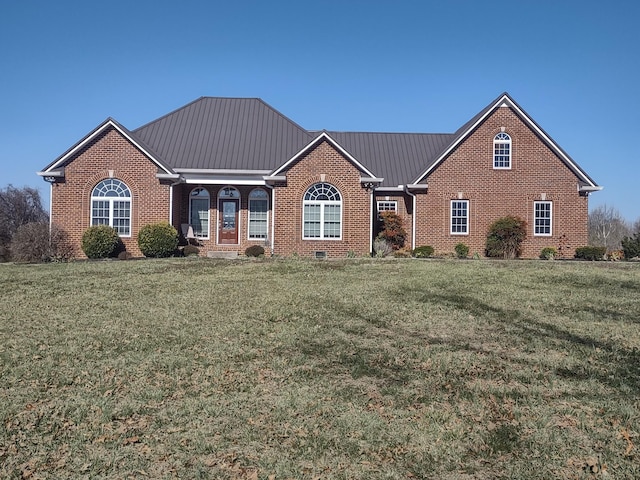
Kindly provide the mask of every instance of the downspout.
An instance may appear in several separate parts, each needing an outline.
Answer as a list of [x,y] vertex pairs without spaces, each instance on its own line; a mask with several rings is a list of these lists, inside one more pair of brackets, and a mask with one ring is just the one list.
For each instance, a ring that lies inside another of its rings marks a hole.
[[404,191],[412,197],[412,239],[411,246],[412,250],[416,248],[416,243],[415,245],[416,239],[416,210],[417,202],[416,195],[411,193],[405,185]]
[[53,183],[50,183],[49,207],[49,234],[51,238],[53,221],[52,216],[52,205],[53,187]]
[[265,186],[270,189],[272,194],[271,197],[271,222],[270,226],[271,234],[270,246],[271,252],[272,257],[274,253],[275,231],[275,200],[276,192],[274,186],[265,183]]
[[370,255],[372,256],[374,255],[373,246],[373,236],[375,231],[376,211],[374,211],[375,197],[375,187],[372,186],[371,190],[370,207],[371,216],[370,225],[369,247]]

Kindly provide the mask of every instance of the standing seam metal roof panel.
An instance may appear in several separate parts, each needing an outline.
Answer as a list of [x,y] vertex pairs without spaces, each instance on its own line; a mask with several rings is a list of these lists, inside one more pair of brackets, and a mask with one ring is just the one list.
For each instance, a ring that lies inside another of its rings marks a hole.
[[294,155],[311,140],[310,134],[299,126],[259,99],[248,99],[204,97],[134,131],[137,136],[154,147],[154,151],[168,164],[174,168],[193,169],[226,169],[271,170],[279,166]]

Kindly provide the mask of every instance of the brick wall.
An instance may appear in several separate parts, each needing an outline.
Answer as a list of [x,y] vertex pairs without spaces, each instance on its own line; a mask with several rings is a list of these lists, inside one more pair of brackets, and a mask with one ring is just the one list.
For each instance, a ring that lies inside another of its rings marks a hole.
[[[275,211],[276,225],[275,254],[290,255],[295,253],[302,256],[312,256],[317,251],[326,252],[329,258],[345,257],[351,251],[358,255],[368,254],[370,241],[371,203],[371,194],[360,185],[361,172],[340,153],[331,146],[328,142],[324,141],[311,150],[288,169],[286,173],[286,183],[275,185],[276,204]],[[302,240],[302,209],[303,195],[310,186],[319,182],[324,182],[334,185],[339,191],[342,197],[342,238],[338,240]]]
[[76,154],[66,166],[64,182],[53,184],[52,192],[51,213],[52,221],[66,231],[78,257],[84,257],[81,248],[81,239],[84,232],[90,225],[91,193],[96,184],[102,180],[112,177],[121,180],[129,187],[132,196],[131,215],[131,237],[122,237],[126,250],[137,256],[141,256],[137,243],[137,233],[142,226],[160,221],[168,221],[169,209],[169,185],[161,183],[156,177],[158,167],[153,163],[115,129],[108,128]]
[[[561,250],[564,257],[572,257],[576,248],[587,244],[588,197],[578,194],[578,179],[569,169],[509,107],[500,107],[484,122],[427,177],[428,192],[417,194],[417,245],[432,245],[438,253],[453,252],[456,244],[462,242],[469,246],[471,254],[477,252],[483,255],[488,227],[497,219],[506,215],[516,215],[527,221],[527,237],[523,244],[523,258],[536,258],[544,247],[550,246]],[[510,170],[493,170],[493,138],[505,126],[505,131],[512,139],[512,164]],[[553,203],[552,237],[533,236],[534,201],[544,199]],[[450,200],[459,198],[469,201],[469,235],[450,235]]]

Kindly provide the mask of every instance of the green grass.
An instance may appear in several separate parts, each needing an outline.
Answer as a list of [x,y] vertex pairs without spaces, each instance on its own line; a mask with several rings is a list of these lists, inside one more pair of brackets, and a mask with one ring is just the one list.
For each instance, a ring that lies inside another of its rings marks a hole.
[[383,479],[598,478],[604,469],[611,479],[640,478],[640,265],[628,263],[381,260],[307,261],[299,260],[226,261],[187,258],[122,262],[85,262],[51,265],[0,265],[0,478],[100,478]]

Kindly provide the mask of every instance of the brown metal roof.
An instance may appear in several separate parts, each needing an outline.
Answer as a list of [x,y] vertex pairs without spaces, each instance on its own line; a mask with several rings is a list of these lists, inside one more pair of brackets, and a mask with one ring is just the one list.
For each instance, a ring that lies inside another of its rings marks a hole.
[[415,177],[428,165],[437,158],[437,156],[451,141],[453,134],[386,133],[352,132],[328,132],[328,134],[355,158],[377,176],[384,178],[382,186],[393,187],[409,183]]
[[221,169],[244,170],[273,170],[290,158],[307,144],[312,138],[308,132],[258,98],[227,98],[203,97],[134,131],[134,135],[153,148],[160,158],[174,169]]
[[[74,152],[96,133],[109,126],[119,129],[149,155],[164,172],[172,173],[178,170],[223,170],[272,172],[286,164],[313,141],[320,133],[306,130],[258,98],[234,98],[202,97],[178,109],[133,131],[129,131],[114,120],[109,119],[44,169],[43,174],[64,167]],[[382,187],[394,187],[422,181],[431,169],[444,159],[450,150],[470,134],[480,121],[503,101],[509,101],[524,121],[528,122],[585,184],[597,185],[505,92],[504,93],[452,134],[348,132],[325,132],[367,170],[379,178],[384,178]]]

